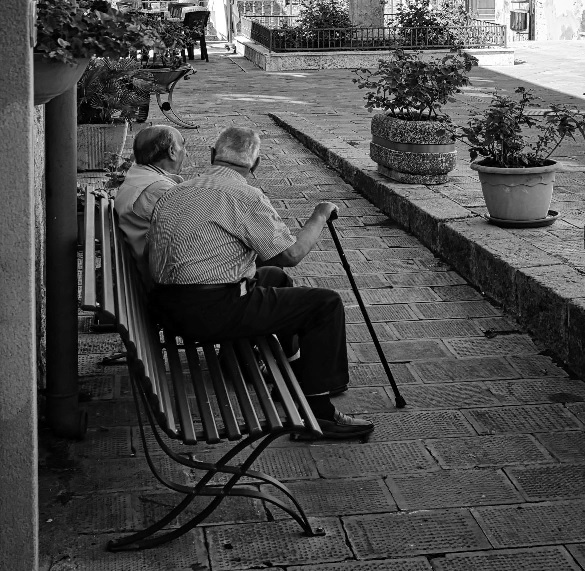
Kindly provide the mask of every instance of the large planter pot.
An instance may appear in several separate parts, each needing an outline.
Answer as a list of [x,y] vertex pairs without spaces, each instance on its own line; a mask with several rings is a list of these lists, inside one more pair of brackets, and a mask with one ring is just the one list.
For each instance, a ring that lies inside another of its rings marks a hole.
[[46,58],[41,54],[34,54],[34,105],[39,105],[48,103],[49,101],[73,87],[81,77],[88,64],[89,59],[78,60],[77,64],[73,66],[60,62],[50,60]]
[[79,124],[77,130],[77,169],[80,173],[84,171],[105,170],[106,153],[122,154],[127,133],[128,125],[125,121],[124,123],[108,124]]
[[552,197],[555,173],[558,169],[557,163],[549,160],[547,165],[539,167],[521,168],[502,168],[490,166],[486,166],[480,161],[471,163],[471,168],[478,172],[485,201],[490,217],[498,220],[531,221],[541,220],[547,217]]
[[370,156],[378,165],[378,172],[400,182],[419,184],[440,184],[447,182],[447,174],[455,168],[457,154],[453,137],[445,128],[443,123],[432,121],[409,121],[378,113],[372,119],[371,127],[372,139],[370,146]]

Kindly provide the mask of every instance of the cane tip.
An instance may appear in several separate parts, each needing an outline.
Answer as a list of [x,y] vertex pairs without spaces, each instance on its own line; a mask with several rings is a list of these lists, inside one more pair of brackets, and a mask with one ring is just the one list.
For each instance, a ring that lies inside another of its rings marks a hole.
[[401,395],[397,396],[395,403],[397,409],[398,408],[403,408],[406,406],[406,402],[402,396]]

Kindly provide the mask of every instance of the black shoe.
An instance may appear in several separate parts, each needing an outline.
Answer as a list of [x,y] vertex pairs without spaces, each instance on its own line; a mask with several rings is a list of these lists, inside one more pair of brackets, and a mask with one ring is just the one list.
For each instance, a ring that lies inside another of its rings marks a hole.
[[[359,438],[371,433],[374,429],[374,424],[367,420],[355,418],[336,410],[334,414],[333,420],[316,419],[323,433],[322,439],[334,439],[338,440],[345,439]],[[316,440],[317,438],[309,434],[293,434],[290,439],[298,441],[311,440]]]

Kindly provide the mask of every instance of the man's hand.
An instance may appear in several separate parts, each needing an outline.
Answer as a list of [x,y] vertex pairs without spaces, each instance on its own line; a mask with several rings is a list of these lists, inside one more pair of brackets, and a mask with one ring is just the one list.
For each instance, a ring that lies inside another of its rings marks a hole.
[[338,213],[338,206],[331,202],[322,202],[317,204],[314,210],[314,215],[323,217],[326,223],[329,219],[331,215],[334,211]]

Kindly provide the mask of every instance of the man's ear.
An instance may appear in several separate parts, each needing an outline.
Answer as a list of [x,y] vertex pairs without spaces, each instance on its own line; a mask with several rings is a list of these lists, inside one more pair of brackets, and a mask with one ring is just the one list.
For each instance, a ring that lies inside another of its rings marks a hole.
[[260,157],[259,155],[250,169],[250,173],[253,173],[258,167],[260,163]]
[[216,151],[214,147],[211,147],[211,163],[213,166],[215,159],[216,155]]

